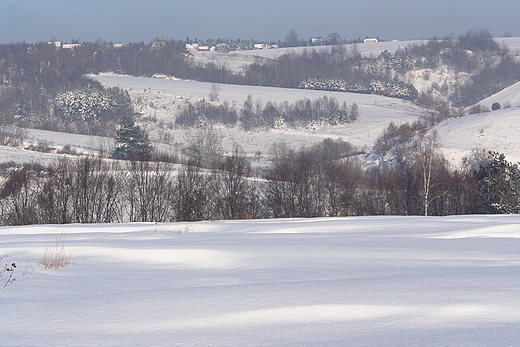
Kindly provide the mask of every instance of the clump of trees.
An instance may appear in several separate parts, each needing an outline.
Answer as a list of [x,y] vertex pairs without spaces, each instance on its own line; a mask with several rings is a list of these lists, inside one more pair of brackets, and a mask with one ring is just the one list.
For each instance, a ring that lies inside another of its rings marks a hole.
[[123,115],[133,114],[133,109],[130,96],[128,92],[117,87],[106,88],[96,83],[90,83],[83,88],[71,90],[60,94],[54,99],[54,112],[55,120],[51,126],[58,130],[74,133],[78,133],[96,135],[113,135],[117,123]]
[[280,128],[284,126],[295,128],[300,127],[309,127],[327,125],[337,125],[350,123],[358,119],[360,115],[357,104],[347,105],[345,101],[341,104],[333,97],[329,97],[325,96],[314,100],[306,99],[297,100],[294,103],[284,102],[278,104],[270,101],[264,105],[258,101],[254,101],[251,95],[249,95],[242,108],[240,117],[241,125],[244,130],[271,129]]
[[504,154],[500,154],[496,152],[489,152],[479,167],[473,174],[478,182],[479,191],[484,201],[486,213],[504,213],[511,214],[520,212],[520,168],[518,163],[511,163],[506,160]]
[[207,125],[222,124],[228,126],[236,126],[238,119],[238,110],[234,107],[226,100],[222,104],[218,105],[209,102],[205,99],[202,99],[193,103],[189,102],[185,104],[175,118],[175,123],[177,126],[188,127],[202,127]]
[[220,105],[214,105],[203,99],[193,103],[187,103],[176,117],[175,124],[184,127],[204,127],[208,125],[222,124],[228,126],[238,126],[247,131],[274,129],[285,127],[310,127],[328,125],[339,125],[354,122],[359,118],[360,112],[356,102],[349,106],[344,101],[341,105],[336,98],[326,96],[312,100],[308,99],[297,100],[293,103],[286,102],[278,103],[270,101],[263,105],[259,100],[255,101],[250,94],[239,110],[226,102]]
[[395,78],[389,81],[379,80],[364,80],[348,82],[342,79],[336,78],[310,78],[300,82],[299,87],[305,89],[352,92],[368,94],[376,94],[390,97],[394,97],[409,100],[415,100],[418,95],[416,88],[410,83],[403,82]]

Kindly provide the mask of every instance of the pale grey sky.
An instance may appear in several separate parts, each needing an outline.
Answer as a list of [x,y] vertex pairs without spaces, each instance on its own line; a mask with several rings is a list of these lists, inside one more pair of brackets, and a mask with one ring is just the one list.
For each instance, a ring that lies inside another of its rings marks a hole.
[[0,0],[0,43],[23,41],[31,43],[54,39],[69,43],[73,38],[82,41],[94,41],[98,39],[123,43],[144,41],[148,42],[157,37],[167,39],[184,39],[188,37],[201,39],[221,37],[231,39],[284,40],[286,33],[293,27],[299,34],[300,38],[306,39],[319,36],[326,37],[332,32],[339,32],[343,38],[349,39],[380,36],[384,40],[398,39],[402,40],[427,38],[448,35],[457,36],[469,29],[489,29],[494,36],[501,36],[506,32],[520,37],[520,1],[462,0],[393,0],[275,0],[215,0],[211,1],[195,0],[182,1],[150,0]]

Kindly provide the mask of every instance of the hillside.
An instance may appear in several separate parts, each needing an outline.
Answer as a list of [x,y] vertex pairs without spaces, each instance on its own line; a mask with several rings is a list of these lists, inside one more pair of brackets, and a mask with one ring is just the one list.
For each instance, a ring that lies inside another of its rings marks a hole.
[[[207,63],[212,62],[218,66],[222,64],[234,71],[241,71],[244,66],[253,63],[277,58],[284,54],[293,52],[300,53],[306,50],[315,50],[318,52],[329,52],[333,49],[338,49],[334,46],[310,46],[306,47],[277,48],[273,49],[250,50],[236,51],[226,53],[201,51],[192,53],[195,61]],[[354,50],[364,57],[376,57],[382,52],[386,50],[392,53],[399,49],[403,49],[408,45],[414,43],[420,43],[425,41],[419,40],[405,41],[394,40],[386,42],[368,43],[363,43],[342,45],[347,52],[351,52]],[[506,37],[504,38],[495,38],[495,41],[500,44],[507,45],[512,52],[517,54],[520,53],[520,37]]]
[[[518,258],[520,218],[516,216],[461,216],[457,217],[381,217],[240,221],[164,224],[143,223],[111,225],[49,225],[0,228],[0,247],[1,265],[16,263],[14,275],[4,288],[8,273],[0,275],[0,293],[2,313],[2,346],[173,346],[281,346],[349,345],[356,346],[514,346],[520,337],[520,315]],[[56,239],[62,240],[63,254],[70,257],[70,264],[61,269],[45,269],[38,263],[46,249],[55,245]]]
[[[223,126],[216,129],[222,137],[224,149],[229,151],[234,143],[240,143],[249,155],[261,152],[265,160],[272,144],[284,141],[297,147],[318,142],[328,137],[346,139],[359,148],[367,150],[373,146],[377,138],[391,121],[397,124],[412,123],[425,113],[423,108],[406,101],[374,95],[294,89],[231,85],[221,84],[218,104],[226,101],[237,107],[241,107],[248,96],[264,105],[268,102],[294,102],[305,98],[313,99],[325,96],[336,98],[340,102],[359,105],[360,117],[356,122],[337,126],[314,126],[309,129],[280,128],[275,130],[247,132]],[[173,116],[184,103],[209,98],[211,83],[178,80],[170,78],[144,78],[110,75],[91,76],[106,86],[117,86],[129,90],[138,112],[142,114],[141,122],[155,142],[155,146],[165,152],[181,150],[186,144],[186,132],[175,128]],[[516,84],[479,102],[487,109],[494,102],[500,102],[503,107],[512,106],[506,111],[448,120],[437,126],[445,153],[455,165],[474,148],[484,148],[504,153],[513,161],[519,160],[516,138],[512,133],[516,127],[514,119],[515,107],[519,106],[520,85]],[[109,138],[93,137],[35,130],[27,130],[26,142],[35,144],[42,142],[56,148],[68,145],[81,152],[97,152],[101,147],[105,152],[110,150],[113,141]],[[238,51],[229,53],[195,52],[193,59],[234,66],[238,69],[259,59],[273,59],[287,52],[309,49],[331,50],[335,48],[330,46],[318,46],[246,51]],[[426,90],[436,83],[450,84],[457,76],[451,75],[449,70],[432,70],[424,69],[408,73],[407,77],[419,91]],[[352,45],[346,45],[345,50],[355,50],[365,57],[376,56],[383,50],[394,51],[416,41],[392,41]],[[9,148],[0,148],[4,161],[37,161],[46,164],[54,160],[56,155],[30,152]],[[520,38],[496,38],[497,43],[507,45],[514,54],[520,53]]]
[[520,83],[517,83],[512,86],[501,91],[479,102],[483,107],[489,110],[492,104],[495,102],[511,107],[494,111],[470,115],[464,117],[449,119],[439,124],[434,128],[439,133],[441,146],[445,154],[453,163],[457,164],[474,149],[484,149],[499,152],[505,154],[509,161],[516,162],[520,162],[520,141],[518,134],[520,130],[520,126],[518,120],[520,116]]
[[[236,129],[219,128],[223,135],[225,148],[230,149],[234,141],[238,141],[249,154],[259,150],[264,153],[268,153],[268,148],[275,142],[285,141],[296,146],[318,142],[328,137],[337,138],[342,138],[351,142],[360,148],[372,146],[377,137],[390,122],[402,123],[415,121],[423,112],[422,108],[403,100],[375,95],[295,89],[230,85],[220,85],[221,91],[219,97],[221,103],[226,100],[238,106],[242,105],[249,95],[265,104],[269,101],[279,103],[285,101],[292,102],[306,98],[311,100],[325,96],[336,98],[340,102],[344,101],[348,104],[356,103],[359,107],[360,117],[356,122],[339,126],[320,127],[316,129],[290,129],[272,130],[265,132],[246,132]],[[99,75],[92,77],[106,86],[111,87],[115,86],[129,90],[133,99],[138,100],[137,109],[145,117],[152,117],[156,119],[155,124],[161,123],[168,124],[174,121],[173,114],[183,102],[197,100],[203,98],[209,99],[209,94],[212,84],[201,82],[154,78],[140,78],[128,76]],[[172,130],[174,141],[181,143],[184,139],[183,130]],[[152,136],[161,131],[151,123],[148,128]]]

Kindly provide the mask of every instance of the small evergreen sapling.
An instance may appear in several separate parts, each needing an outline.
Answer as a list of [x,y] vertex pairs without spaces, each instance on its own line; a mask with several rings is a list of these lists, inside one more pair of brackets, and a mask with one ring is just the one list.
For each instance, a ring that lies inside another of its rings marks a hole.
[[121,119],[119,128],[116,133],[115,140],[115,148],[113,152],[113,158],[119,159],[142,160],[148,159],[153,149],[148,136],[139,126],[135,125],[135,120],[133,116],[124,115]]

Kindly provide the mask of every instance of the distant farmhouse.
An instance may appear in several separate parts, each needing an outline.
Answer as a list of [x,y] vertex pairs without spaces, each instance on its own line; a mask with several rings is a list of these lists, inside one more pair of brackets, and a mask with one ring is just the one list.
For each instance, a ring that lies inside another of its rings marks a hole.
[[166,46],[166,42],[162,41],[156,41],[152,43],[151,47],[153,50],[157,50],[164,49]]
[[[185,46],[185,50],[189,52],[193,52],[202,51],[200,52],[209,51],[220,51],[224,52],[229,50],[229,46],[226,44],[218,44],[215,46],[199,45],[196,43],[192,43],[194,44],[186,44]],[[259,44],[255,44],[254,43],[253,48],[257,50],[264,49],[269,49],[278,48],[278,45]]]
[[278,48],[278,45],[272,45],[260,43],[261,44],[254,44],[254,49],[269,49]]
[[49,41],[48,44],[54,46],[57,50],[61,48],[66,49],[71,49],[79,47],[81,47],[81,44],[79,43],[63,43],[60,41]]
[[376,38],[366,38],[365,40],[364,38],[364,43],[377,43],[378,41],[378,39]]

